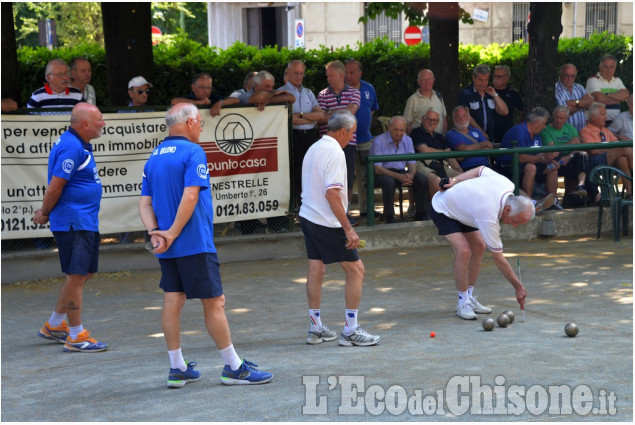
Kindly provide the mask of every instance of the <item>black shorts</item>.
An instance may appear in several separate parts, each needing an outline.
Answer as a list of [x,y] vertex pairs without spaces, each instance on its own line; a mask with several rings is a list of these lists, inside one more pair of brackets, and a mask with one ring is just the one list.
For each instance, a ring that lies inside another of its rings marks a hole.
[[71,274],[85,275],[98,272],[98,264],[100,237],[99,232],[80,230],[77,231],[72,229],[68,231],[55,231],[53,232],[58,248],[61,267],[63,273]]
[[348,144],[343,150],[345,155],[347,170],[347,187],[349,190],[353,188],[355,177],[355,159],[357,151],[357,146]]
[[454,219],[450,218],[443,214],[437,212],[431,207],[430,217],[438,229],[438,234],[443,236],[455,233],[468,233],[478,231],[478,229],[464,224]]
[[203,299],[214,298],[223,295],[223,291],[220,274],[220,266],[216,253],[201,253],[188,256],[175,258],[159,258],[162,274],[161,280],[159,286],[166,292],[184,292],[187,299],[196,298]]
[[347,238],[343,228],[332,228],[319,225],[300,217],[300,222],[304,237],[308,259],[311,260],[320,260],[325,264],[329,264],[339,262],[354,262],[359,260],[357,249],[348,249],[345,247]]

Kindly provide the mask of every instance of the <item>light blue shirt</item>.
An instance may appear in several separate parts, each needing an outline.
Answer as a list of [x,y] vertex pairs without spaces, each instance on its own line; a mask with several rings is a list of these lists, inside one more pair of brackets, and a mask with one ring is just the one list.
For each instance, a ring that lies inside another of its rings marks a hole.
[[[408,135],[405,134],[397,146],[391,136],[390,132],[386,132],[373,139],[373,143],[370,152],[370,156],[405,154],[411,154],[415,153],[412,140]],[[399,161],[375,163],[375,167],[379,165],[385,168],[400,170],[405,170],[407,164],[412,164],[413,166],[417,163],[414,159],[409,161]]]
[[[311,90],[302,86],[299,89],[289,82],[277,90],[285,90],[295,96],[295,101],[293,104],[293,113],[308,113],[313,111],[314,107],[320,107],[315,96]],[[315,128],[317,122],[309,124],[305,124],[293,125],[293,129],[298,130],[307,130]]]

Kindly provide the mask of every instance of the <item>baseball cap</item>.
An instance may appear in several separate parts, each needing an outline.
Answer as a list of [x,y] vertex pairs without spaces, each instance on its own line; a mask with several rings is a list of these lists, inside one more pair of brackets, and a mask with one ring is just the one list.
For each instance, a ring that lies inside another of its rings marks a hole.
[[140,76],[136,76],[129,81],[128,85],[128,89],[135,87],[139,87],[146,84],[152,89],[153,85],[147,81],[144,77]]

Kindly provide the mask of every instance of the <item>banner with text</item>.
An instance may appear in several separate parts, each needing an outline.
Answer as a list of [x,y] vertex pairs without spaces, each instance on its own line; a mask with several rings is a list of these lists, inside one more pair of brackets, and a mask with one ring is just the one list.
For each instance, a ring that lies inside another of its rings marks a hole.
[[[223,109],[220,116],[212,118],[205,109],[200,109],[205,125],[199,142],[207,155],[215,214],[215,223],[288,215],[290,198],[289,134],[288,107],[284,105],[271,105],[261,112],[253,107]],[[35,210],[41,207],[43,196],[47,186],[47,163],[51,147],[69,127],[69,115],[4,115],[2,119],[1,160],[2,239],[42,237],[50,236],[49,226],[39,226],[32,223],[31,219]],[[104,114],[105,125],[103,135],[92,141],[98,173],[102,182],[103,192],[100,214],[100,232],[104,234],[144,230],[139,217],[137,204],[140,194],[143,168],[152,150],[159,145],[168,132],[165,122],[165,112],[146,113],[122,113]]]

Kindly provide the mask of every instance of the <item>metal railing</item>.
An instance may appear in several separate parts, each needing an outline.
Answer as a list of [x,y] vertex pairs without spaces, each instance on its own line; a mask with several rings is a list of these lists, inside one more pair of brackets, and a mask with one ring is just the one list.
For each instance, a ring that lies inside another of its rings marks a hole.
[[[374,196],[375,182],[374,163],[381,162],[424,160],[471,157],[480,156],[492,157],[493,156],[512,155],[511,161],[512,179],[515,186],[514,194],[518,195],[519,191],[519,154],[532,154],[550,152],[556,152],[567,153],[575,151],[585,151],[629,147],[633,147],[633,140],[630,141],[619,141],[599,143],[555,145],[532,147],[514,148],[503,148],[484,150],[439,152],[435,153],[427,153],[369,156],[367,166],[367,212],[367,226],[374,226],[375,222],[373,211],[374,211]],[[512,146],[517,145],[513,141]]]

